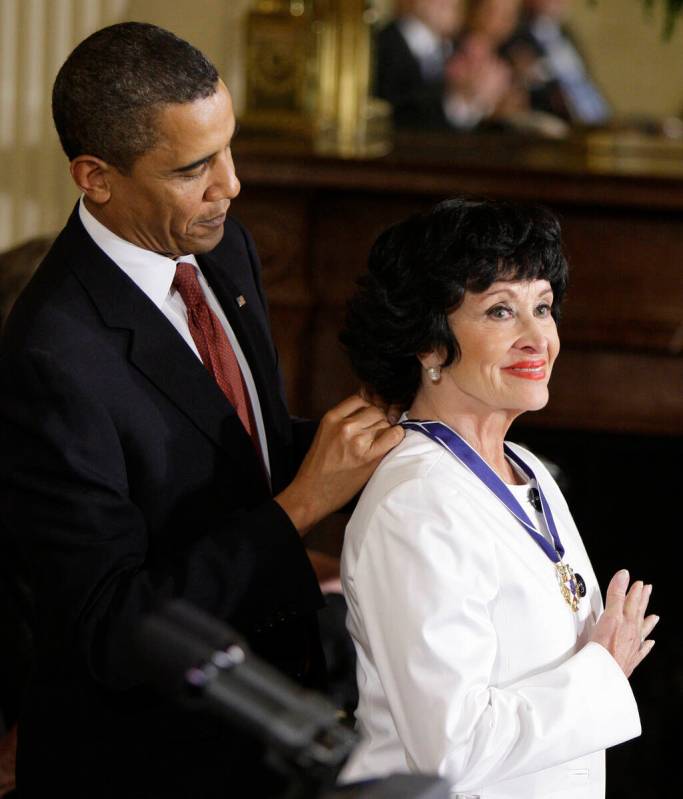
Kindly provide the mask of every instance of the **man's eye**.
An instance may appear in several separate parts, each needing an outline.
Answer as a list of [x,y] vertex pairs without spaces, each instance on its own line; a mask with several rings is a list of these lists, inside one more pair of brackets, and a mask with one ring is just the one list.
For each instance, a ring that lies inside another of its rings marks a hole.
[[189,180],[196,179],[202,176],[206,170],[208,165],[206,161],[199,166],[191,172],[183,173],[182,177]]

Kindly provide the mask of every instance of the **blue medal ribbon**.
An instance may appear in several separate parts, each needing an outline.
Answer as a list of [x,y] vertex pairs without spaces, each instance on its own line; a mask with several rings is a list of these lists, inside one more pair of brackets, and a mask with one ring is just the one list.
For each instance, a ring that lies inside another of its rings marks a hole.
[[520,467],[526,476],[535,481],[540,497],[542,513],[553,541],[553,547],[538,531],[505,483],[472,447],[456,432],[442,422],[406,420],[400,423],[406,429],[414,430],[422,433],[446,449],[486,485],[489,490],[499,499],[557,568],[559,574],[561,568],[566,569],[569,587],[573,601],[567,600],[574,610],[578,609],[579,592],[573,571],[561,563],[565,553],[549,504],[533,471],[508,445],[504,443],[504,450],[507,457]]

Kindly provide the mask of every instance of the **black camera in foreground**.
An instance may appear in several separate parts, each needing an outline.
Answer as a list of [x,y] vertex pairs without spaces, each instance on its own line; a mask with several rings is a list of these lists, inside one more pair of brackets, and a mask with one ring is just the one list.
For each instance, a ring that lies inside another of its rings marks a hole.
[[136,644],[148,681],[163,691],[172,691],[187,708],[211,713],[255,736],[266,747],[268,764],[287,778],[289,784],[285,799],[448,799],[448,783],[436,778],[410,775],[395,775],[384,779],[334,788],[335,780],[357,741],[357,734],[339,721],[336,708],[321,695],[301,688],[250,652],[240,636],[224,624],[184,601],[178,600],[169,603],[145,618],[136,632]]

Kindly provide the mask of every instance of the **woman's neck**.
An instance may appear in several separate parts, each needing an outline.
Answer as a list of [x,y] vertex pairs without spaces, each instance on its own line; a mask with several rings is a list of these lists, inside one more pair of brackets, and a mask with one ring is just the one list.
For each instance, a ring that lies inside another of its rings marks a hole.
[[458,433],[493,469],[506,483],[517,484],[523,482],[518,473],[505,458],[504,445],[505,437],[512,422],[516,416],[504,411],[473,412],[469,411],[440,408],[417,395],[407,415],[414,419],[442,421]]

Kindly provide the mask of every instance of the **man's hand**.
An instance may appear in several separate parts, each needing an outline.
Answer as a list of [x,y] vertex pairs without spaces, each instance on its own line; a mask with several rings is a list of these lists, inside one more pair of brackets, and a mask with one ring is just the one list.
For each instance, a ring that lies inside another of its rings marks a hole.
[[301,535],[305,534],[313,525],[344,505],[362,488],[384,455],[401,441],[404,435],[403,428],[391,425],[383,412],[357,394],[346,399],[327,413],[322,419],[314,440],[293,482],[275,499],[286,512]]
[[605,610],[594,629],[591,640],[604,646],[612,655],[624,672],[626,676],[630,677],[634,669],[650,652],[654,645],[654,640],[646,640],[659,620],[657,615],[645,616],[652,589],[652,585],[644,585],[642,581],[635,581],[628,592],[629,574],[627,570],[621,570],[614,575],[608,587]]

